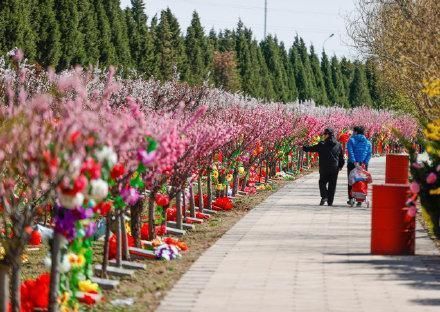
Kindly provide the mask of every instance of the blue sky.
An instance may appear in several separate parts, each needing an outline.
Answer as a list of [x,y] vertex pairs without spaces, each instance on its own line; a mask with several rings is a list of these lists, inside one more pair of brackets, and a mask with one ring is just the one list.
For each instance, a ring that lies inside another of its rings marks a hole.
[[[325,49],[328,53],[343,56],[354,57],[356,52],[345,44],[349,41],[346,34],[345,19],[355,8],[354,0],[268,0],[268,33],[276,34],[279,39],[285,42],[288,47],[291,43],[296,33],[303,37],[307,44],[313,43],[316,50],[320,51],[325,41]],[[178,18],[184,32],[189,25],[193,10],[198,11],[204,28],[208,32],[213,26],[216,30],[235,27],[240,17],[247,27],[253,28],[255,37],[260,40],[263,36],[264,22],[264,0],[243,0],[239,1],[229,0],[220,1],[212,0],[146,0],[146,13],[150,17],[169,7]],[[129,4],[131,0],[121,0],[123,8]],[[336,34],[326,41],[331,33]]]

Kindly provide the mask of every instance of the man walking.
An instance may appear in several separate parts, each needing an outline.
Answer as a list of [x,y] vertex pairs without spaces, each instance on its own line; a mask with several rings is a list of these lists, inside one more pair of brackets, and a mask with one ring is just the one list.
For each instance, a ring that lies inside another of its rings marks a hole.
[[[368,170],[368,164],[371,158],[372,150],[372,145],[370,141],[365,137],[364,133],[365,131],[363,127],[358,126],[353,128],[353,133],[347,144],[348,157],[347,170],[349,176],[352,170],[357,166],[365,166],[365,169]],[[354,204],[354,199],[351,194],[351,185],[348,185],[348,197],[349,199],[347,203],[351,206],[355,205]],[[356,206],[360,206],[363,204],[359,201]]]
[[338,174],[343,167],[345,162],[341,144],[335,139],[333,129],[327,128],[323,132],[324,140],[313,146],[304,146],[303,149],[306,152],[317,152],[319,155],[319,170],[320,174],[319,185],[321,198],[320,205],[324,205],[326,201],[330,207],[332,206],[336,189]]

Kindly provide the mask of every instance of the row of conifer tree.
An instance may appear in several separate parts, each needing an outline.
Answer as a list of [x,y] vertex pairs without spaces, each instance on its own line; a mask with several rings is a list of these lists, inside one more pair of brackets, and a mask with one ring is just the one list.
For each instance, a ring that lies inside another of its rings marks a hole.
[[382,107],[384,100],[379,89],[377,71],[373,61],[360,62],[334,56],[330,57],[323,51],[318,53],[313,46],[307,47],[303,39],[296,35],[291,46],[287,47],[274,36],[270,35],[260,42],[256,40],[251,30],[240,21],[235,29],[207,32],[203,28],[198,14],[194,11],[190,25],[184,32],[170,9],[164,10],[157,16],[147,18],[144,0],[132,0],[130,7],[122,9],[120,0],[1,0],[0,15],[0,53],[5,53],[15,47],[22,47],[29,61],[46,66],[52,66],[59,70],[66,69],[76,64],[105,66],[116,65],[125,73],[135,70],[146,78],[153,77],[163,81],[177,78],[192,85],[200,85],[206,82],[229,91],[238,92],[263,99],[286,102],[312,100],[321,105],[340,105],[346,107],[364,105]]

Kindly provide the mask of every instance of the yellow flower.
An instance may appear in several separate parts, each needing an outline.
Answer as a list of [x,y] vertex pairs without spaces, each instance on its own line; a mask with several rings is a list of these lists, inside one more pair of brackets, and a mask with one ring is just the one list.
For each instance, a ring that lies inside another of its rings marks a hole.
[[238,173],[241,175],[243,175],[245,171],[244,167],[243,166],[239,166],[241,167],[238,167]]
[[233,175],[232,174],[228,174],[226,177],[226,180],[229,182],[231,182],[233,178]]
[[422,92],[432,98],[435,97],[440,96],[440,79],[436,78],[434,79],[428,80],[424,80],[423,85],[424,83],[424,87],[422,90]]
[[219,174],[220,173],[216,170],[215,169],[212,173],[213,178],[216,179],[218,178]]
[[97,283],[94,283],[89,280],[82,280],[84,281],[79,281],[78,286],[79,290],[86,293],[93,292],[97,292],[99,291],[99,287]]
[[70,294],[70,293],[66,291],[67,292],[63,292],[58,298],[58,301],[61,306],[63,306],[67,304],[69,300],[71,295]]
[[216,189],[220,191],[221,191],[225,189],[225,185],[223,184],[217,184]]
[[69,253],[67,256],[70,264],[71,264],[72,267],[78,268],[84,266],[85,262],[85,257],[82,255],[77,255],[73,253]]
[[440,195],[440,187],[436,188],[438,189],[434,189],[430,190],[430,195]]

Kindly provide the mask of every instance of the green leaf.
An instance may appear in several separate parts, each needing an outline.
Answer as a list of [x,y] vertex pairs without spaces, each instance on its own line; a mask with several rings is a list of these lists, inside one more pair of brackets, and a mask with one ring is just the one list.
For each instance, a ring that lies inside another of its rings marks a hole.
[[126,203],[124,201],[121,196],[117,196],[114,200],[113,204],[114,204],[115,209],[122,209],[126,207]]
[[136,171],[140,174],[145,173],[147,171],[145,165],[144,165],[141,163],[140,163]]
[[158,146],[158,144],[153,138],[149,137],[147,137],[148,146],[147,150],[149,153],[156,150]]
[[140,176],[138,174],[138,176],[130,181],[130,185],[135,188],[144,188],[145,185]]

